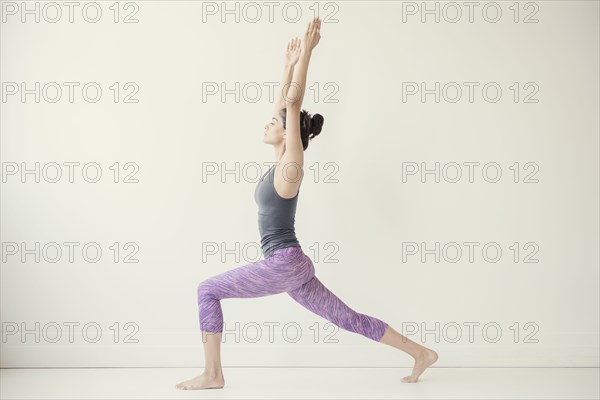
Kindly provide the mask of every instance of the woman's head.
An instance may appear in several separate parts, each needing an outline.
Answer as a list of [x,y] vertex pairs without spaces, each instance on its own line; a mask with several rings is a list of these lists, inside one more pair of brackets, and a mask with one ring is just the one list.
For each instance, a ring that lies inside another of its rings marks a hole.
[[[316,114],[312,116],[306,110],[302,110],[300,114],[300,132],[303,149],[306,150],[311,139],[320,134],[324,120],[323,116],[319,114]],[[285,143],[286,125],[287,109],[283,107],[278,114],[272,118],[271,122],[265,126],[265,137],[264,142],[272,144],[277,144],[281,142]]]

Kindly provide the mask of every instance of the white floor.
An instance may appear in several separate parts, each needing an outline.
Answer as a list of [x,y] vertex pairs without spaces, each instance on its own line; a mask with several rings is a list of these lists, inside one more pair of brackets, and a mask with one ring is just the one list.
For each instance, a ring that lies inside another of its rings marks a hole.
[[224,368],[226,388],[197,391],[182,391],[175,388],[176,383],[193,377],[201,373],[200,369],[184,368],[88,368],[66,369],[0,369],[0,399],[220,399],[600,399],[600,368],[439,368],[432,367],[422,375],[420,382],[413,384],[400,383],[400,378],[409,374],[410,368]]

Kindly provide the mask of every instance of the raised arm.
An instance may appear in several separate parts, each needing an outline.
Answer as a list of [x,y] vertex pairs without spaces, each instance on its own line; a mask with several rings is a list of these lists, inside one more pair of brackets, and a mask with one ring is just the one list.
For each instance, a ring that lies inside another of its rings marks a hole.
[[283,157],[286,162],[290,162],[303,168],[304,154],[300,129],[300,115],[306,84],[308,67],[313,50],[320,40],[320,20],[317,16],[309,24],[302,43],[300,56],[297,64],[294,70],[292,82],[286,98],[286,151]]
[[290,40],[287,47],[284,60],[284,68],[283,75],[280,87],[276,89],[276,99],[274,105],[273,115],[276,116],[282,109],[286,108],[286,103],[285,98],[287,95],[294,71],[294,67],[298,61],[301,52],[300,41],[297,37]]
[[315,17],[308,25],[307,30],[304,35],[304,39],[301,45],[301,53],[298,61],[293,73],[293,77],[290,88],[287,94],[286,105],[294,104],[300,111],[304,96],[307,78],[307,73],[309,64],[313,49],[318,43],[320,39],[320,28],[321,22],[319,18]]

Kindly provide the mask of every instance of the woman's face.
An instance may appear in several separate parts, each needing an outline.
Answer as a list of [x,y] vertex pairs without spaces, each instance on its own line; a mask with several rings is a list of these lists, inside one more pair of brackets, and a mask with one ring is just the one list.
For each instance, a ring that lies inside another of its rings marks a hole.
[[285,129],[283,127],[283,123],[281,115],[273,116],[271,121],[265,125],[265,128],[263,140],[264,143],[273,144],[277,144],[284,140]]

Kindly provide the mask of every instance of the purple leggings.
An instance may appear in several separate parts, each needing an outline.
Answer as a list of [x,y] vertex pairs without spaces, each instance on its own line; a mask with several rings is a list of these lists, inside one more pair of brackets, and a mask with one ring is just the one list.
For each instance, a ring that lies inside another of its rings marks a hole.
[[223,316],[220,300],[226,298],[246,298],[261,297],[285,292],[307,309],[328,320],[342,329],[360,334],[375,341],[379,342],[385,332],[387,324],[379,319],[354,311],[323,285],[315,275],[315,268],[310,258],[298,247],[294,246],[275,250],[266,258],[225,272],[207,279],[198,285],[198,304],[200,327],[203,332],[218,333],[223,331]]

